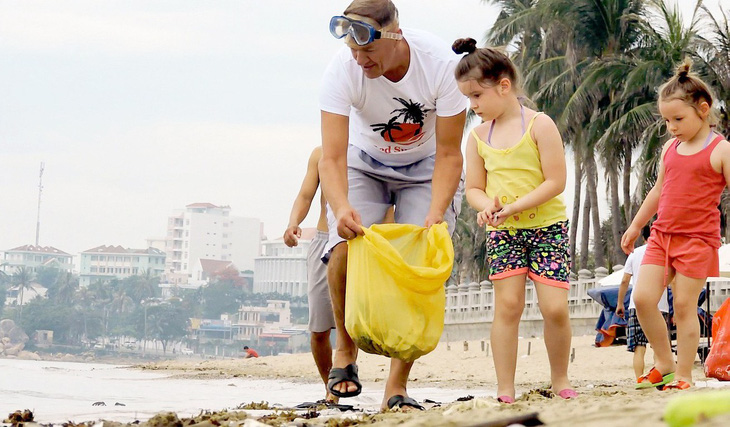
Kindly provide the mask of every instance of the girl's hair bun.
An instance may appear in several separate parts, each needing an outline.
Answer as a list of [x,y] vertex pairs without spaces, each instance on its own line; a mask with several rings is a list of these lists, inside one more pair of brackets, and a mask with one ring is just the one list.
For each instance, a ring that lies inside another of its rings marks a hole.
[[680,83],[683,83],[687,81],[689,77],[692,64],[692,60],[687,57],[677,68],[676,73],[677,78]]
[[457,54],[461,54],[465,53],[470,54],[476,51],[477,47],[477,43],[475,39],[471,38],[462,38],[455,41],[452,46],[452,50]]

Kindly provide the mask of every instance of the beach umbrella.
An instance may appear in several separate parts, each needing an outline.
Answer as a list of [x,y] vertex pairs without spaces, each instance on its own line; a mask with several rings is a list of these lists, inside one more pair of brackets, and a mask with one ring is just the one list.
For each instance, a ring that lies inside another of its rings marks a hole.
[[623,278],[624,273],[623,269],[616,271],[609,275],[603,278],[598,281],[598,286],[602,287],[611,286],[616,286],[620,285]]

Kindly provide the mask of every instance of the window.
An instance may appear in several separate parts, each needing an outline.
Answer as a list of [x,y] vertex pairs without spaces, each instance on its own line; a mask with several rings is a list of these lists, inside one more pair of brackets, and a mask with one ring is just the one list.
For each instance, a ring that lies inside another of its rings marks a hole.
[[97,261],[98,257],[96,256],[91,256],[91,261]]

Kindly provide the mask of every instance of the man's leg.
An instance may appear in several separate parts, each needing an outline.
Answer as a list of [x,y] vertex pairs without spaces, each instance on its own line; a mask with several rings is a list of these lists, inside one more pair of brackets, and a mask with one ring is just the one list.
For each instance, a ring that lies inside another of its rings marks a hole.
[[[407,384],[410,371],[413,365],[413,362],[407,363],[399,359],[391,358],[391,362],[389,376],[386,383],[384,397],[381,405],[381,409],[388,409],[387,403],[390,398],[397,395],[408,397],[407,390]],[[416,409],[406,405],[402,406],[402,410],[407,411]]]
[[323,332],[312,332],[310,342],[312,354],[319,373],[325,385],[326,391],[326,400],[334,402],[338,401],[337,397],[333,395],[327,390],[326,385],[328,381],[328,377],[332,364],[332,349],[330,341],[330,330]]
[[[312,354],[319,373],[326,387],[332,363],[332,347],[330,341],[330,335],[331,329],[335,328],[335,322],[332,311],[329,288],[327,281],[327,266],[322,262],[321,257],[328,239],[327,233],[319,231],[310,245],[307,257],[308,297],[309,303],[309,329],[311,333],[310,341]],[[337,403],[337,398],[326,389],[326,399]]]
[[[333,364],[333,368],[344,368],[350,364],[355,363],[357,355],[357,348],[347,332],[345,328],[345,298],[347,263],[347,245],[343,242],[333,248],[327,265],[328,269],[328,280],[333,311],[336,327],[336,346]],[[333,389],[342,393],[351,392],[355,392],[358,387],[354,382],[344,381],[332,387]]]

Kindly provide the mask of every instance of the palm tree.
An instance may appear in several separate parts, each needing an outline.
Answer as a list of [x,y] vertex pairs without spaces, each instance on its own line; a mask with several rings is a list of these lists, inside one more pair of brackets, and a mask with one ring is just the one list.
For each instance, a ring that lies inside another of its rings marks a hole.
[[58,275],[56,281],[56,294],[58,302],[63,304],[67,304],[71,302],[76,291],[79,285],[78,279],[70,272],[66,272]]
[[[393,117],[386,123],[382,123],[372,124],[371,126],[374,132],[380,132],[384,139],[388,141],[394,141],[395,139],[392,133],[393,130],[402,130],[399,123],[397,121],[399,117]],[[389,135],[386,139],[386,132]]]
[[24,293],[25,289],[32,289],[32,286],[34,278],[34,274],[32,270],[24,266],[18,266],[16,270],[12,277],[12,281],[19,289],[20,294],[19,307],[19,315],[22,320],[22,315],[24,300]]
[[159,281],[159,276],[152,276],[152,270],[148,269],[141,271],[141,274],[131,277],[133,281],[132,296],[138,302],[150,298],[155,297],[157,293]]
[[122,314],[131,312],[134,308],[134,302],[131,297],[128,296],[125,289],[119,288],[113,295],[111,302],[109,303],[109,307],[113,313]]

